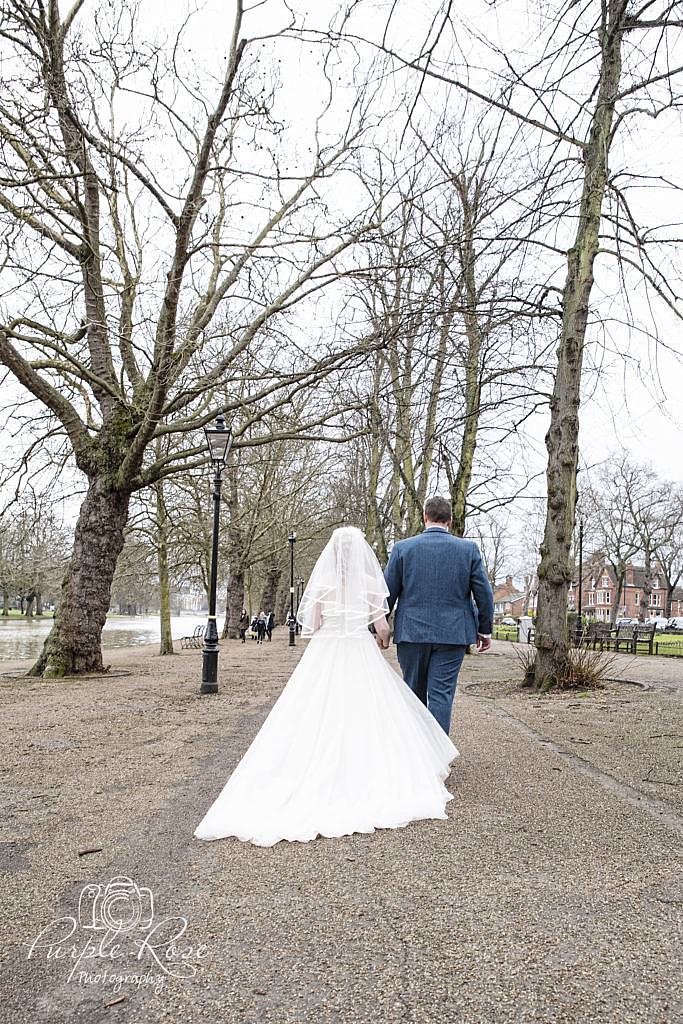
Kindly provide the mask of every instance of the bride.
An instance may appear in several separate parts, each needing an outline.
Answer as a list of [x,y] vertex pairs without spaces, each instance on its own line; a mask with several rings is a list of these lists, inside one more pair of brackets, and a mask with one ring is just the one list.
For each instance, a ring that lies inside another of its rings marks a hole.
[[297,612],[303,636],[311,638],[301,659],[252,744],[193,834],[202,841],[232,836],[265,847],[283,840],[307,842],[318,836],[335,837],[382,828],[399,828],[416,819],[446,818],[445,803],[452,798],[444,783],[457,750],[432,715],[384,659],[367,626],[373,624],[380,643],[388,647],[387,589],[379,563],[360,530],[354,527],[337,528],[317,561]]

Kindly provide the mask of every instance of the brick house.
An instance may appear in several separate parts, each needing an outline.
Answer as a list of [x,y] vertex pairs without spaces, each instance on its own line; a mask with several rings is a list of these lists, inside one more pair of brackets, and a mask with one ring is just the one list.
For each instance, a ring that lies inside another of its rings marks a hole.
[[494,601],[494,618],[499,619],[505,616],[510,616],[517,618],[524,614],[525,595],[524,591],[520,591],[514,583],[512,576],[508,575],[504,583],[496,584],[493,589]]
[[[628,562],[622,592],[619,598],[615,618],[639,618],[642,612],[644,618],[656,617],[666,617],[667,591],[665,580],[660,566],[655,563],[652,574],[652,588],[647,606],[643,610],[645,573],[644,567]],[[583,574],[582,607],[585,616],[608,622],[612,616],[612,610],[617,599],[617,582],[614,572],[599,554],[589,558]],[[683,588],[676,587],[672,596],[671,616],[683,615]],[[578,579],[571,584],[568,599],[569,610],[576,610],[578,606]]]

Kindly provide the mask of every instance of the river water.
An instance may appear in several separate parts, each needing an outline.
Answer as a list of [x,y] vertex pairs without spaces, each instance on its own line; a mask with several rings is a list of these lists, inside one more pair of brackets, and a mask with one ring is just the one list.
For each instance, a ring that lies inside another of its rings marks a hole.
[[[0,617],[0,661],[37,656],[53,623],[52,614],[40,618],[28,619]],[[108,618],[103,631],[102,648],[113,648],[146,644],[158,642],[160,638],[159,615],[139,616],[116,616]],[[191,634],[196,626],[206,624],[206,616],[185,615],[171,617],[173,640]]]

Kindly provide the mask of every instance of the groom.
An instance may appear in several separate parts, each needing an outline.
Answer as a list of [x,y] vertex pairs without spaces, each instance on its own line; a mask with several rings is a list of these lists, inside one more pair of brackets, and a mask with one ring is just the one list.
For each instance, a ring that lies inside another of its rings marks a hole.
[[480,652],[490,649],[493,614],[493,594],[476,544],[451,535],[452,512],[450,502],[442,497],[432,497],[424,505],[425,531],[415,537],[400,541],[394,545],[385,573],[389,594],[389,610],[398,602],[394,630],[398,658],[405,682],[428,708],[447,734],[450,730],[451,715],[458,675],[467,646],[476,642]]

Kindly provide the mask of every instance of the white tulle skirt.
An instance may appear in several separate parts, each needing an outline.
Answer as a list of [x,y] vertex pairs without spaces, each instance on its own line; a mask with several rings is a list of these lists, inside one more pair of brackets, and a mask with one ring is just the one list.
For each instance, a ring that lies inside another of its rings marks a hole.
[[444,784],[451,762],[459,753],[431,714],[387,663],[369,632],[359,637],[336,638],[318,634],[309,642],[300,662],[251,745],[193,835],[200,840],[214,840],[231,836],[261,846],[271,846],[281,840],[308,842],[318,836],[337,837],[357,832],[370,833],[379,828],[399,828],[416,819],[446,819],[445,804],[452,798]]

